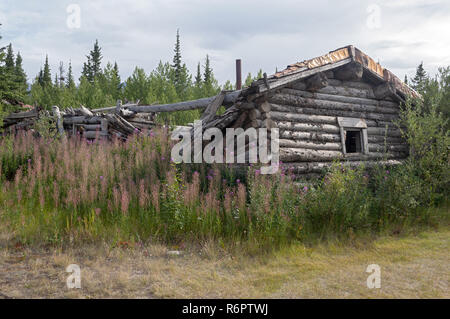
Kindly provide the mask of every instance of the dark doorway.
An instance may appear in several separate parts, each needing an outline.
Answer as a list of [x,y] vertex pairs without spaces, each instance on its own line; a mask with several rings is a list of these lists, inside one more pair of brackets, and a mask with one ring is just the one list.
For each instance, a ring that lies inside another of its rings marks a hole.
[[346,153],[358,153],[362,152],[361,141],[361,131],[359,130],[346,130],[346,140],[345,138]]

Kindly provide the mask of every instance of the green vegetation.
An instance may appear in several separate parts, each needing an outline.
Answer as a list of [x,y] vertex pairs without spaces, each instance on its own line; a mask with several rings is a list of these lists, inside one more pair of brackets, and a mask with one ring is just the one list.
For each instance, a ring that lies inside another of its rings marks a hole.
[[[449,136],[443,116],[436,112],[424,113],[419,103],[413,108],[409,102],[401,113],[401,127],[408,129],[404,133],[411,146],[412,155],[403,165],[393,168],[379,166],[369,171],[362,168],[348,169],[337,162],[321,181],[308,185],[295,184],[288,165],[277,175],[263,176],[256,166],[245,172],[226,166],[200,166],[178,165],[170,161],[171,142],[166,131],[153,131],[147,136],[137,135],[124,142],[91,142],[74,138],[67,140],[36,138],[29,134],[3,138],[0,143],[1,181],[2,192],[0,199],[2,203],[1,220],[21,242],[63,243],[69,240],[92,241],[102,239],[117,242],[159,241],[170,243],[217,241],[224,244],[246,243],[254,247],[272,247],[297,241],[307,242],[325,238],[350,238],[392,231],[399,232],[412,227],[448,222],[449,158]],[[434,210],[439,205],[447,209]],[[445,212],[436,216],[435,211]]]
[[[63,243],[69,241],[94,241],[100,239],[117,242],[159,241],[173,243],[214,241],[223,244],[248,243],[257,247],[334,237],[346,239],[361,234],[377,234],[392,230],[399,232],[408,227],[448,222],[449,152],[448,114],[449,110],[449,68],[441,69],[435,79],[429,78],[421,66],[413,82],[414,86],[424,97],[424,101],[409,101],[402,111],[399,126],[411,147],[411,156],[403,165],[393,168],[378,166],[369,171],[363,168],[349,169],[338,163],[318,182],[308,185],[295,184],[288,166],[276,176],[262,176],[256,166],[244,172],[225,165],[178,165],[170,161],[171,140],[165,130],[155,130],[147,136],[135,135],[126,142],[91,142],[77,138],[63,139],[43,134],[38,139],[30,133],[1,137],[0,142],[0,222],[11,231],[13,237],[22,242]],[[118,65],[110,63],[101,69],[102,52],[97,40],[88,56],[77,87],[70,62],[66,78],[63,64],[53,82],[48,59],[28,92],[24,92],[24,75],[20,54],[14,59],[12,45],[0,52],[0,101],[13,105],[23,100],[45,107],[57,104],[63,108],[81,103],[92,108],[113,105],[116,99],[139,100],[144,103],[166,103],[216,94],[220,90],[207,55],[202,72],[199,62],[194,82],[181,58],[180,39],[178,32],[173,64],[161,62],[148,76],[143,69],[137,67],[131,76],[123,83],[120,78]],[[160,120],[181,125],[199,117],[198,110],[161,115]],[[46,131],[52,124],[44,119],[37,123],[37,130]],[[225,88],[233,88],[228,81]]]

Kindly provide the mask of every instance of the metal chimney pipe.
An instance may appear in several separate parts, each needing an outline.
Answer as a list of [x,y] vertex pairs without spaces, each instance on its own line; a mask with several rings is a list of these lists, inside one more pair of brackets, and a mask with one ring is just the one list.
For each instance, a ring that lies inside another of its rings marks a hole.
[[236,62],[236,90],[241,90],[242,88],[242,74],[241,63],[241,59],[237,59]]

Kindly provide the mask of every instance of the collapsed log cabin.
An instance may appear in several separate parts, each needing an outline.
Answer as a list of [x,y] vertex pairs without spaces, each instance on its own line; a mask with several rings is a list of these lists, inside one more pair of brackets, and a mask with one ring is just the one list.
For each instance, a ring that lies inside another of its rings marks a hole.
[[[394,123],[399,117],[400,105],[408,96],[421,97],[418,93],[409,87],[393,74],[360,50],[350,45],[330,52],[322,56],[289,65],[286,69],[253,82],[250,87],[233,91],[225,91],[214,97],[163,105],[141,105],[137,103],[124,105],[119,101],[117,106],[91,110],[82,107],[76,110],[70,109],[60,113],[55,108],[53,113],[59,118],[60,127],[74,134],[78,130],[85,138],[96,138],[100,136],[113,136],[125,138],[131,133],[155,126],[154,118],[157,113],[201,109],[205,109],[202,117],[204,130],[214,127],[224,131],[228,128],[279,128],[279,158],[283,166],[289,166],[297,176],[315,176],[338,160],[352,166],[363,164],[368,167],[379,161],[395,166],[408,156],[408,146]],[[5,125],[29,126],[38,113],[34,110],[18,114],[14,113],[5,119]],[[217,115],[220,105],[227,107],[223,114]]]
[[322,56],[290,65],[286,69],[268,77],[253,82],[250,87],[243,89],[223,115],[217,116],[208,115],[208,122],[203,124],[203,128],[216,127],[222,129],[229,128],[279,128],[279,147],[281,164],[290,168],[295,175],[312,176],[320,174],[337,159],[351,166],[365,165],[369,167],[379,160],[388,165],[397,165],[408,156],[408,147],[394,121],[399,119],[400,104],[406,100],[407,96],[420,97],[420,95],[404,83],[400,79],[355,47],[348,46],[330,52]]

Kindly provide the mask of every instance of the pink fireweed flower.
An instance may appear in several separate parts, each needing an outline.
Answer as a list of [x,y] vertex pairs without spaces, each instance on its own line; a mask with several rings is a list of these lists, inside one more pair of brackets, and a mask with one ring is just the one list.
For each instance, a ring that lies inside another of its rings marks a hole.
[[122,187],[121,198],[121,210],[124,215],[127,214],[130,201],[130,199],[127,191],[123,188]]
[[303,191],[306,192],[308,191],[308,187],[306,186],[304,186]]

